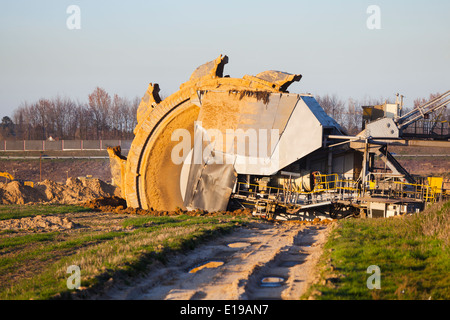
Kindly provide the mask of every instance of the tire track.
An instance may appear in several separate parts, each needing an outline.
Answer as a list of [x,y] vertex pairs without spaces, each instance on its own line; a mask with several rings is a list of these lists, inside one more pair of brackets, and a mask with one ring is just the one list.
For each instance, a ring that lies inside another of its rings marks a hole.
[[[284,223],[279,224],[261,223],[255,223],[250,226],[240,228],[231,234],[209,242],[187,253],[174,256],[164,265],[160,263],[156,264],[145,276],[129,286],[115,286],[100,298],[104,299],[199,300],[226,300],[271,299],[298,299],[305,291],[315,276],[315,265],[321,253],[321,249],[324,242],[330,226],[313,226]],[[278,283],[262,281],[266,277],[278,277],[283,280]],[[195,272],[189,272],[195,268]]]

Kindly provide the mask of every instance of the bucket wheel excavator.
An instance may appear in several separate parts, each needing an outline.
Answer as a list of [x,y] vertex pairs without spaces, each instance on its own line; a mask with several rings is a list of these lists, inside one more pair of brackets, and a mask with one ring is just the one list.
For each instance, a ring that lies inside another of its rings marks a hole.
[[[134,131],[135,137],[126,158],[120,154],[120,148],[109,148],[111,168],[114,183],[119,186],[128,206],[137,208],[161,210],[188,209],[225,210],[236,183],[241,177],[260,176],[270,176],[304,156],[322,146],[324,129],[334,134],[342,134],[340,126],[325,113],[312,96],[287,93],[287,89],[292,83],[301,79],[301,75],[275,71],[265,71],[255,76],[245,75],[242,79],[223,76],[224,66],[228,61],[228,56],[222,56],[197,68],[188,81],[180,86],[180,90],[161,101],[159,94],[159,85],[151,83],[138,108],[137,115],[138,123]],[[249,145],[239,149],[236,137],[230,142],[230,133],[240,132],[249,139],[250,134],[257,133],[256,150],[251,151]],[[194,148],[195,140],[202,153],[199,161],[195,161],[196,155]],[[219,153],[223,161],[209,161],[207,156],[216,158]],[[177,158],[174,162],[174,152]]]
[[224,67],[229,57],[221,55],[216,59],[198,67],[178,91],[162,100],[159,95],[159,85],[150,83],[137,111],[137,125],[134,130],[135,137],[126,157],[121,154],[120,147],[108,148],[113,183],[118,186],[129,207],[165,211],[180,209],[189,210],[223,211],[229,209],[231,204],[267,212],[284,211],[289,213],[326,211],[330,214],[337,211],[353,212],[361,209],[361,197],[371,182],[371,154],[379,154],[396,175],[405,177],[408,182],[413,182],[411,177],[383,147],[388,139],[402,139],[407,127],[449,103],[447,93],[402,117],[388,113],[390,107],[398,111],[399,104],[378,106],[365,110],[370,115],[362,132],[354,137],[348,136],[338,123],[327,114],[311,94],[288,93],[287,89],[292,83],[300,80],[302,75],[276,71],[264,71],[255,76],[247,75],[239,79],[224,75]]

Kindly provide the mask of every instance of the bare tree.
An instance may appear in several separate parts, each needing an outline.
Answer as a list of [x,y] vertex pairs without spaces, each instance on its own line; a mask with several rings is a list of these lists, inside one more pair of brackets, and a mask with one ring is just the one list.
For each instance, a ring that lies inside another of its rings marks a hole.
[[344,125],[349,135],[354,135],[358,134],[361,130],[362,126],[362,109],[359,103],[355,100],[351,98],[348,99],[347,107],[347,111],[345,115],[345,123]]
[[316,99],[321,107],[322,107],[327,114],[334,119],[342,126],[344,126],[344,120],[345,104],[341,99],[340,100],[336,94],[330,95],[327,94],[323,96],[317,96]]
[[98,87],[88,96],[89,100],[89,111],[90,111],[94,121],[96,129],[96,138],[99,138],[103,136],[108,128],[108,119],[110,111],[111,103],[111,98],[109,95],[104,89]]
[[31,140],[38,139],[46,139],[50,136],[57,139],[132,139],[134,129],[137,123],[136,114],[139,103],[141,99],[137,97],[131,100],[114,94],[112,98],[104,89],[97,87],[88,97],[88,103],[80,102],[75,102],[69,98],[57,96],[56,98],[42,99],[30,104],[26,102],[14,110],[13,117],[14,126],[16,133],[14,138]]

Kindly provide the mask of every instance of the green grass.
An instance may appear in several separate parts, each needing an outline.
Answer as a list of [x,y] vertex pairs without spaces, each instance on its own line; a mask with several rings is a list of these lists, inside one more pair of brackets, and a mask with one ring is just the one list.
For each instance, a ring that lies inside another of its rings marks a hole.
[[[378,219],[357,219],[340,221],[338,226],[332,233],[326,245],[320,264],[322,268],[321,281],[312,287],[308,295],[313,294],[316,299],[410,299],[450,299],[450,252],[449,243],[450,201],[444,205],[436,205],[421,213],[400,218]],[[380,289],[368,290],[367,281],[372,274],[367,272],[367,268],[372,265],[380,267]]]
[[[56,296],[67,298],[75,291],[67,289],[67,266],[78,265],[81,270],[81,286],[88,289],[99,288],[111,277],[132,278],[144,272],[155,261],[165,262],[170,254],[191,249],[209,238],[229,231],[235,227],[246,223],[246,218],[226,216],[214,217],[195,217],[182,215],[166,217],[140,216],[126,218],[116,221],[117,231],[97,231],[82,227],[75,232],[26,233],[16,232],[0,234],[0,299],[6,300],[19,299],[50,299]],[[37,214],[43,215],[51,213],[81,212],[84,208],[69,206],[41,206],[30,209],[25,206],[11,206],[10,214],[16,217]],[[3,212],[8,211],[2,206]]]

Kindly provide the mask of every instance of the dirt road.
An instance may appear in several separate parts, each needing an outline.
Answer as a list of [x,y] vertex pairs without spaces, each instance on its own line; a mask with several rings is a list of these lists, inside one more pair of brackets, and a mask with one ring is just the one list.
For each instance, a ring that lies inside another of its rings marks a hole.
[[332,225],[312,225],[255,223],[249,226],[241,228],[231,234],[212,241],[184,254],[174,256],[165,264],[155,265],[147,275],[129,286],[117,286],[110,289],[101,299],[105,299],[198,300],[204,299],[209,300],[297,299],[304,293],[308,286],[316,277],[315,266],[322,251],[322,247]]

